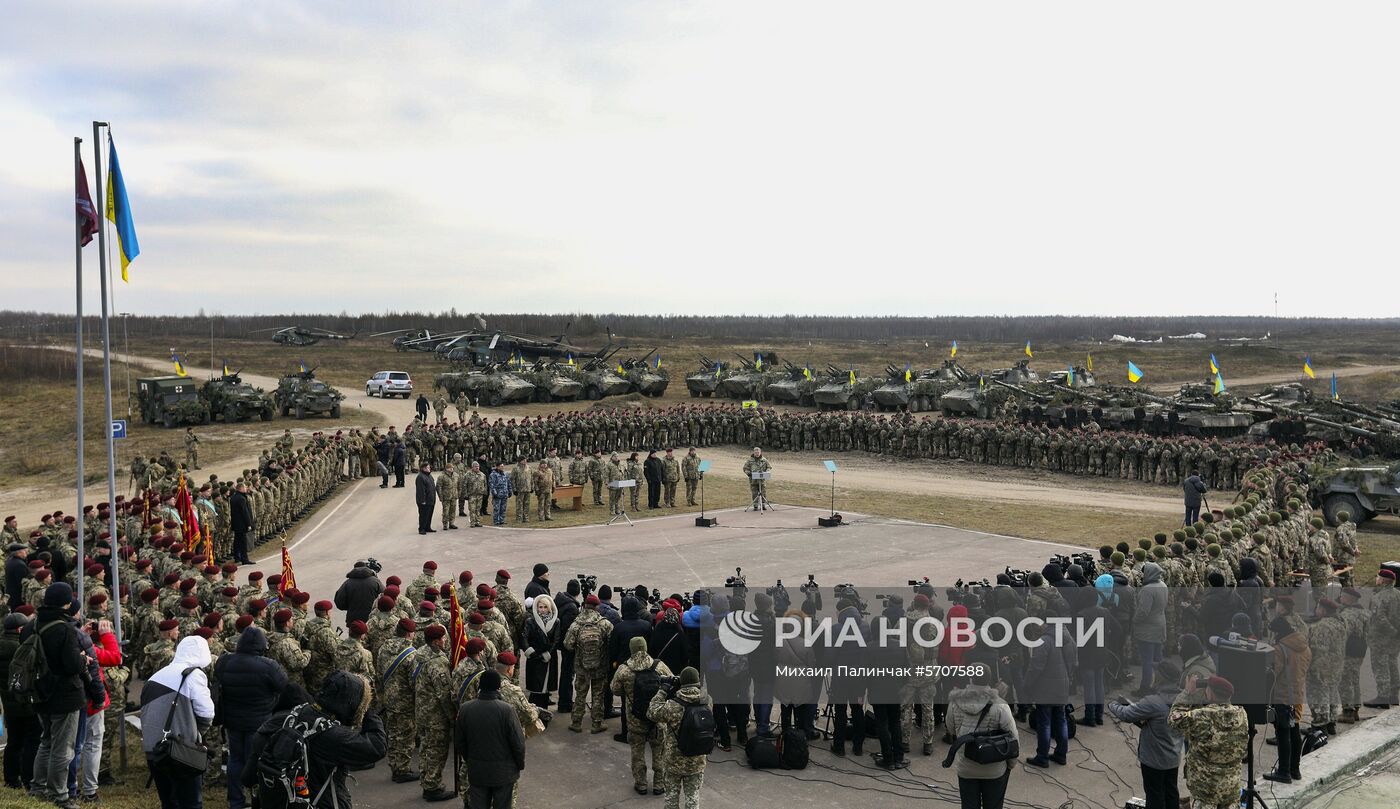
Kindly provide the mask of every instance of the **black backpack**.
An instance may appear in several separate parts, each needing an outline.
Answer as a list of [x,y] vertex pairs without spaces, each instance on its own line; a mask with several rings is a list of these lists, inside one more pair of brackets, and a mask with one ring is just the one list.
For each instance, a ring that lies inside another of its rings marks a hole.
[[716,734],[716,722],[711,708],[705,703],[682,703],[683,714],[677,729],[677,753],[687,756],[700,756],[707,755],[715,748]]
[[16,700],[36,705],[47,701],[52,694],[53,683],[46,651],[41,642],[42,633],[56,626],[62,628],[63,620],[55,620],[41,626],[27,635],[15,653],[10,664],[7,687]]
[[781,764],[784,769],[797,770],[805,769],[809,761],[809,742],[803,731],[797,728],[790,727],[782,731],[778,741]]
[[308,742],[315,735],[340,723],[317,715],[310,722],[302,715],[309,711],[309,705],[302,705],[293,710],[269,739],[256,763],[259,805],[265,809],[290,809],[294,807],[312,807],[328,787],[333,790],[333,773],[328,775],[325,782],[314,796],[309,791],[309,763]]
[[629,711],[633,718],[649,722],[647,712],[653,697],[661,689],[662,679],[656,670],[660,658],[656,658],[649,668],[635,672],[632,692],[630,696]]
[[753,736],[746,742],[745,749],[748,762],[753,769],[781,769],[798,770],[805,769],[809,762],[809,743],[802,731],[796,728],[787,728],[775,737]]

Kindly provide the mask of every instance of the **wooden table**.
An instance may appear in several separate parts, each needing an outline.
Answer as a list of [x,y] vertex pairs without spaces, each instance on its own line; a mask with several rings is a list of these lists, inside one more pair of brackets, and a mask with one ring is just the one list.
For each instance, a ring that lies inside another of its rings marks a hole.
[[572,510],[579,511],[583,509],[583,498],[584,486],[581,484],[572,484],[568,485],[556,486],[553,491],[553,498],[557,504],[561,502],[567,499],[572,499]]

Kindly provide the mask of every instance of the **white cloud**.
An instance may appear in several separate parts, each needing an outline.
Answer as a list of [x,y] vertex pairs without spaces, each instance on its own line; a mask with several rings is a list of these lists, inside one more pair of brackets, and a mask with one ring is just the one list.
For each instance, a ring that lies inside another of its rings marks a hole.
[[65,308],[70,302],[69,132],[89,137],[92,116],[112,120],[143,238],[131,306],[283,311],[319,301],[326,310],[474,307],[486,295],[493,309],[881,313],[1267,313],[1278,290],[1287,314],[1394,315],[1386,296],[1333,292],[1324,278],[1373,289],[1393,285],[1397,111],[1388,101],[1398,61],[1388,39],[1400,10],[1378,2],[1323,10],[1303,3],[1059,4],[471,4],[457,7],[351,4],[147,2],[101,16],[77,4],[47,3],[17,10],[0,37],[0,154],[0,221],[19,223],[0,262],[12,307]]

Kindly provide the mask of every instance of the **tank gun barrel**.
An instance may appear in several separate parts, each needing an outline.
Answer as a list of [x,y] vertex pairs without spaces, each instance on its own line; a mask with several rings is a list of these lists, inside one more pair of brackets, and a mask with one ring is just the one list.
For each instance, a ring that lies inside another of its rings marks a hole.
[[1375,438],[1377,433],[1371,430],[1325,419],[1288,407],[1279,404],[1269,403],[1255,397],[1246,397],[1245,401],[1266,408],[1279,415],[1297,417],[1308,423],[1338,429],[1351,434],[1367,438]]
[[1052,397],[1043,394],[1039,394],[1019,386],[990,377],[986,378],[994,384],[1011,390],[1031,398],[1041,404],[1048,403]]
[[1106,405],[1109,400],[1066,385],[1056,383],[1052,383],[1050,387],[1055,390],[1061,392],[1101,405]]
[[[1339,400],[1332,400],[1332,404],[1347,412],[1378,422],[1380,426],[1390,430],[1400,431],[1400,422],[1395,421],[1395,417],[1385,414],[1383,410],[1377,410],[1364,406]],[[1400,412],[1395,415],[1400,416]]]

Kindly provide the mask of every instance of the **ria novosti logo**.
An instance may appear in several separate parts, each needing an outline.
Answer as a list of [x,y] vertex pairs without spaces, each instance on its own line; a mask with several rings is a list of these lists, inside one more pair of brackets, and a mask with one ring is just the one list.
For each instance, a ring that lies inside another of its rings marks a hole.
[[746,610],[738,610],[726,614],[719,624],[717,631],[719,641],[722,648],[731,654],[746,656],[758,649],[762,639],[762,625],[756,616]]

